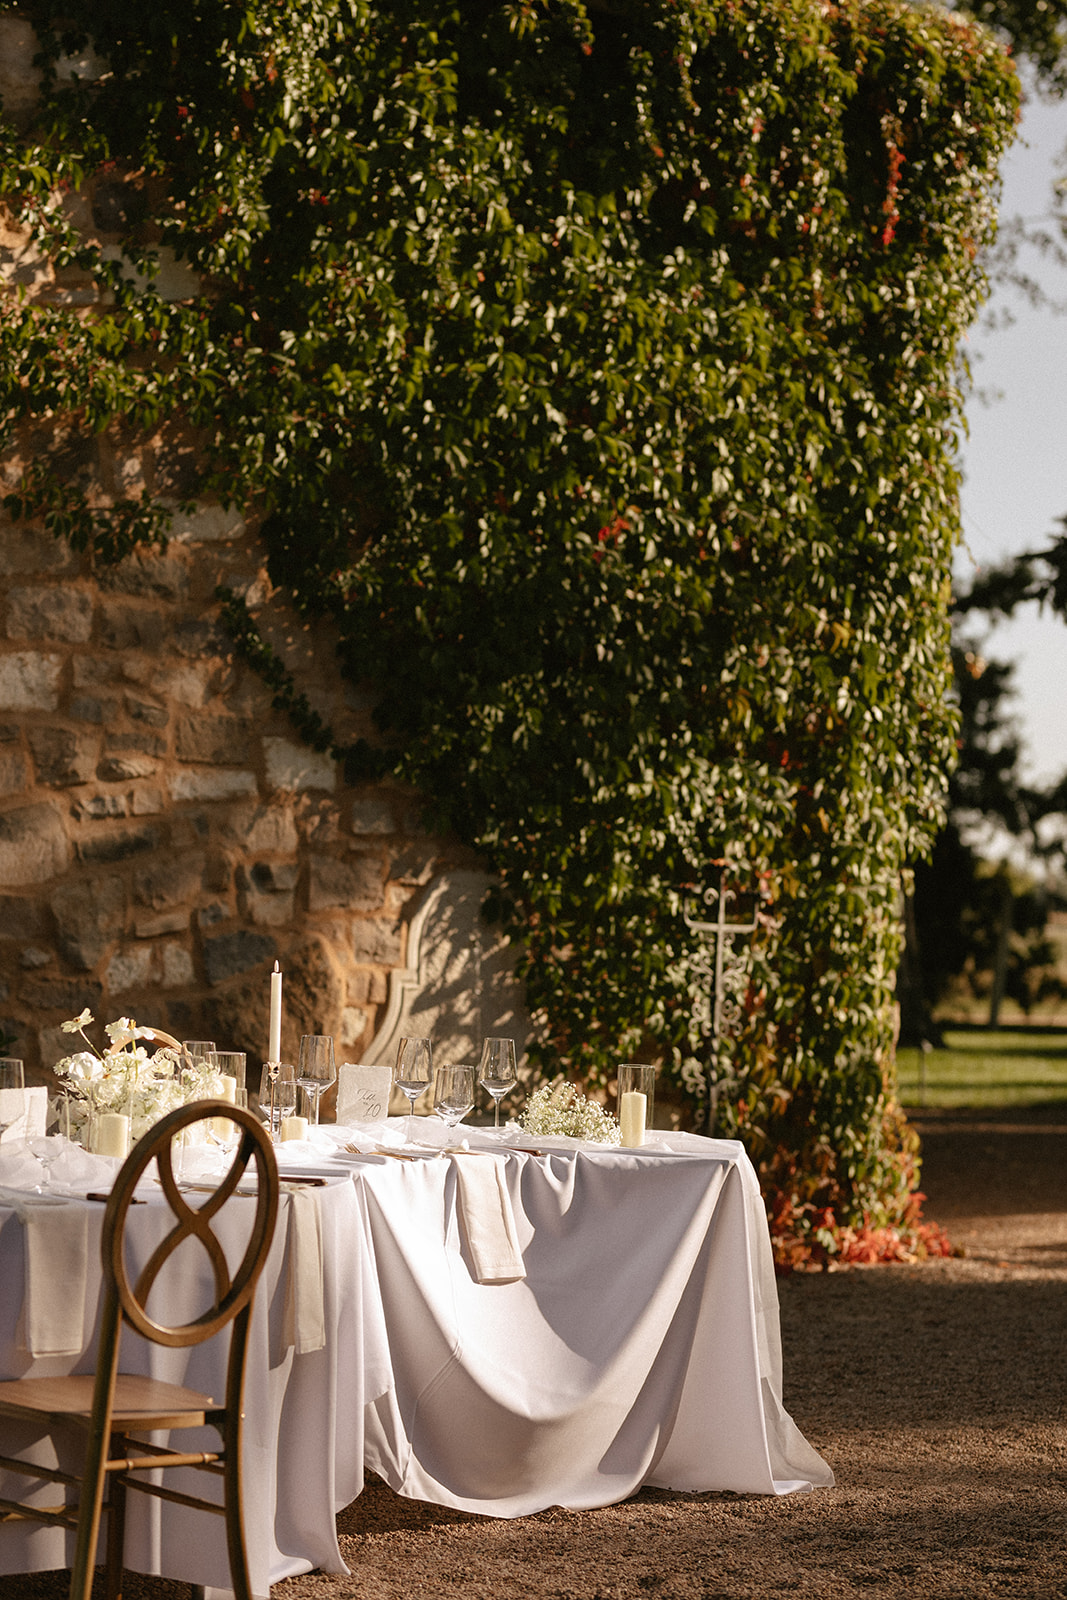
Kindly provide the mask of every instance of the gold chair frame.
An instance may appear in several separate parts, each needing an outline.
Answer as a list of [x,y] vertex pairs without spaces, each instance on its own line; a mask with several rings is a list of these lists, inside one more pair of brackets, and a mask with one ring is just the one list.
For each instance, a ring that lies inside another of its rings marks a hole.
[[[220,1100],[194,1101],[166,1115],[143,1136],[121,1168],[105,1208],[101,1246],[103,1288],[96,1375],[19,1379],[0,1383],[0,1415],[62,1431],[73,1426],[87,1433],[84,1466],[80,1476],[0,1456],[0,1466],[23,1476],[81,1489],[79,1501],[47,1509],[0,1498],[0,1510],[8,1516],[76,1530],[69,1600],[90,1600],[102,1511],[108,1511],[105,1589],[107,1600],[121,1600],[126,1493],[131,1490],[224,1516],[234,1600],[251,1600],[242,1507],[241,1425],[245,1366],[253,1295],[271,1243],[279,1206],[279,1182],[273,1148],[262,1124],[246,1110]],[[193,1389],[119,1372],[119,1342],[124,1321],[153,1343],[173,1348],[200,1345],[232,1323],[223,1403]],[[213,1305],[185,1324],[160,1324],[147,1314],[147,1299],[164,1265],[182,1241],[196,1238],[207,1252],[215,1282]],[[229,1171],[199,1207],[189,1205],[174,1174],[172,1141],[196,1123],[224,1116],[241,1129]],[[124,1229],[136,1186],[153,1160],[175,1223],[131,1285],[125,1261]],[[254,1160],[257,1177],[254,1219],[244,1256],[232,1276],[212,1223]],[[223,1504],[132,1477],[132,1472],[184,1466],[216,1474],[223,1479]],[[133,1435],[207,1425],[219,1432],[219,1450],[187,1452],[156,1446]]]

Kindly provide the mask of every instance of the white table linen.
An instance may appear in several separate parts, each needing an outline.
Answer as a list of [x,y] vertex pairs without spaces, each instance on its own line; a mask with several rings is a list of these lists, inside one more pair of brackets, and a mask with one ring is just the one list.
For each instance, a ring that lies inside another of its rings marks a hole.
[[[778,1305],[764,1211],[753,1171],[739,1144],[674,1134],[631,1152],[485,1130],[458,1130],[472,1153],[450,1161],[428,1146],[448,1142],[436,1120],[392,1119],[351,1129],[324,1128],[280,1151],[282,1169],[337,1175],[297,1201],[320,1226],[323,1342],[298,1327],[286,1304],[302,1272],[293,1194],[287,1194],[252,1319],[245,1407],[246,1515],[254,1594],[266,1597],[269,1583],[313,1567],[341,1574],[334,1515],[360,1493],[366,1464],[404,1495],[508,1518],[559,1504],[576,1508],[614,1503],[645,1485],[780,1494],[833,1483],[832,1473],[801,1436],[782,1405]],[[130,1567],[206,1585],[209,1595],[228,1592],[222,1520],[133,1497],[127,1547]],[[459,1211],[456,1167],[500,1167],[525,1279],[480,1283]],[[22,1226],[0,1197],[0,1376],[93,1369],[91,1346],[80,1359],[33,1361],[16,1343],[25,1280]],[[126,1331],[124,1365],[217,1392],[225,1353],[217,1343],[186,1352],[149,1346]],[[67,1564],[63,1534],[0,1527],[0,1571],[40,1570]],[[136,1258],[146,1259],[170,1217],[156,1197],[130,1214]],[[173,1303],[207,1293],[202,1249],[184,1244],[186,1280]],[[102,1206],[88,1206],[89,1258],[97,1259]],[[240,1251],[240,1200],[229,1208],[227,1250]],[[94,1327],[98,1279],[89,1273],[84,1326]],[[109,1185],[81,1173],[86,1189]]]

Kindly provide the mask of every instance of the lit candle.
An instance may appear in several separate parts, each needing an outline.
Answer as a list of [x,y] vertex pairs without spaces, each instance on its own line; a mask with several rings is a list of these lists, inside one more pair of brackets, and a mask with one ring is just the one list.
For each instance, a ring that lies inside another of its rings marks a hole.
[[643,1146],[645,1129],[647,1098],[644,1094],[634,1091],[629,1091],[622,1094],[620,1105],[620,1125],[622,1146],[630,1148]]
[[118,1157],[124,1159],[129,1154],[130,1130],[130,1120],[127,1115],[116,1113],[105,1113],[98,1118],[96,1126],[96,1153],[106,1156]]
[[291,1140],[298,1140],[306,1138],[309,1126],[308,1118],[302,1116],[294,1115],[283,1119],[280,1130],[280,1140],[283,1142]]
[[269,1041],[268,1061],[275,1062],[280,1061],[280,1045],[282,1002],[282,973],[276,960],[271,977]]

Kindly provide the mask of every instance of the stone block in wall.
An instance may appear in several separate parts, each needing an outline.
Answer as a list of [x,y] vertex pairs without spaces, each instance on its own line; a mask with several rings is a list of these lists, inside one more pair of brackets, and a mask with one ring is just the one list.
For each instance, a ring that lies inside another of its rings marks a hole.
[[39,784],[63,787],[89,782],[95,774],[100,746],[99,734],[80,732],[60,727],[32,726],[27,729],[27,739],[30,746]]
[[398,831],[398,820],[393,803],[386,797],[362,797],[353,801],[349,814],[349,824],[352,832],[358,835],[388,835]]
[[169,712],[164,704],[146,700],[138,695],[127,694],[124,699],[126,712],[132,721],[143,723],[150,727],[159,728],[165,727],[169,721]]
[[134,904],[150,910],[172,912],[177,908],[195,904],[201,895],[206,858],[203,854],[184,855],[157,861],[138,867],[133,876],[132,887]]
[[72,718],[96,725],[111,724],[118,713],[118,700],[101,698],[89,695],[76,695],[69,701],[68,712]]
[[79,859],[86,864],[101,864],[118,862],[157,850],[164,843],[165,835],[161,827],[149,824],[106,833],[96,834],[79,839],[76,848]]
[[134,754],[105,755],[98,766],[96,774],[98,780],[105,782],[116,782],[139,779],[154,775],[158,768],[158,761],[146,755]]
[[0,815],[0,884],[12,887],[42,884],[66,871],[70,854],[64,821],[55,805],[45,802],[21,806]]
[[393,966],[399,963],[402,953],[402,936],[400,924],[393,918],[368,918],[359,919],[352,924],[351,939],[351,954],[356,963],[379,964]]
[[128,803],[125,795],[113,793],[98,793],[87,798],[76,802],[72,805],[71,814],[77,821],[110,819],[127,815]]
[[226,843],[239,846],[250,855],[290,855],[295,853],[299,844],[299,835],[291,807],[285,804],[257,805],[246,803],[231,808],[220,822],[219,835]]
[[336,957],[324,939],[311,938],[286,957],[282,1038],[283,1056],[287,1050],[292,1052],[286,1059],[298,1060],[299,1040],[303,1034],[328,1034],[336,1036],[340,1031],[345,995],[344,977]]
[[337,783],[337,765],[328,754],[314,751],[283,737],[269,736],[263,739],[268,784],[271,789],[292,792],[315,790],[334,791]]
[[62,979],[41,977],[24,981],[20,993],[22,1003],[39,1012],[59,1012],[63,1021],[75,1017],[87,1006],[99,1021],[103,987],[99,981],[92,979]]
[[20,586],[11,589],[8,595],[6,628],[7,638],[14,640],[47,640],[53,643],[87,643],[91,638],[93,622],[93,599],[87,591],[63,586],[42,587]]
[[154,693],[187,707],[196,708],[202,707],[211,696],[211,685],[218,667],[213,663],[183,661],[176,664],[154,665],[148,686]]
[[268,961],[273,961],[278,953],[276,941],[271,936],[240,930],[219,934],[204,940],[203,951],[205,971],[209,982],[214,985],[222,983]]
[[186,931],[190,923],[190,913],[188,909],[178,908],[158,913],[136,916],[134,923],[134,932],[138,938],[153,938],[159,935]]
[[70,964],[85,972],[95,968],[124,924],[126,900],[124,881],[114,874],[93,879],[81,878],[63,884],[51,898],[50,905],[56,923],[58,948]]
[[173,630],[173,645],[176,652],[185,657],[192,658],[227,655],[233,651],[233,642],[218,623],[199,617],[180,620]]
[[362,1007],[346,1006],[342,1012],[340,1033],[338,1042],[342,1047],[350,1048],[357,1045],[365,1036],[369,1023],[368,1014]]
[[210,770],[178,770],[171,774],[169,781],[170,794],[174,801],[220,801],[251,796],[257,793],[258,785],[254,772],[220,769]]
[[0,102],[7,118],[20,127],[28,121],[36,105],[40,83],[40,73],[33,63],[39,47],[35,30],[27,19],[8,14],[0,17]]
[[179,760],[189,762],[233,766],[247,764],[253,759],[253,731],[250,725],[232,717],[218,716],[190,715],[179,718],[175,732],[175,752]]
[[37,897],[0,894],[0,939],[45,939],[51,931],[46,909]]
[[167,632],[168,622],[157,610],[103,598],[98,613],[98,635],[101,643],[108,649],[125,652],[139,650],[156,653]]
[[0,743],[0,795],[19,794],[29,786],[30,776],[28,764],[20,747],[12,743]]
[[185,946],[176,942],[169,942],[161,948],[161,980],[165,988],[183,988],[192,987],[195,981],[195,971],[191,953]]
[[384,865],[380,855],[369,853],[344,859],[319,853],[309,857],[309,907],[312,911],[335,908],[372,911],[380,909],[383,903]]
[[[78,571],[79,559],[65,539],[58,538],[46,532],[21,525],[11,525],[0,510],[0,527],[3,544],[3,568],[6,576],[59,575]],[[47,448],[46,439],[41,439],[40,450]],[[27,453],[31,457],[38,452],[32,446]]]
[[178,602],[188,599],[190,584],[188,568],[180,557],[172,554],[149,551],[133,553],[114,565],[103,568],[100,575],[101,588],[132,597]]
[[60,680],[63,658],[57,654],[28,651],[16,651],[0,656],[0,710],[17,712],[50,711],[58,708]]
[[170,538],[173,543],[212,543],[236,539],[246,532],[246,524],[238,511],[217,505],[205,505],[190,513],[175,511],[171,523]]
[[108,963],[105,974],[105,983],[110,996],[119,996],[134,990],[148,987],[157,978],[156,965],[157,950],[152,944],[126,946],[114,953]]

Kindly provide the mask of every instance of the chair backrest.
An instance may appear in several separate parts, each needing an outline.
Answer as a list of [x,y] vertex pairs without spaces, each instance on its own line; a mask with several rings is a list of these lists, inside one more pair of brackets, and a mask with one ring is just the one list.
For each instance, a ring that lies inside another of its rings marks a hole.
[[[140,1139],[121,1168],[109,1198],[104,1217],[101,1248],[105,1282],[116,1294],[124,1321],[154,1343],[175,1347],[192,1346],[213,1336],[249,1304],[270,1247],[279,1205],[279,1181],[273,1149],[265,1127],[248,1111],[221,1100],[197,1100],[166,1114]],[[147,1300],[163,1266],[186,1239],[198,1240],[208,1255],[214,1278],[213,1304],[187,1322],[175,1325],[161,1324],[147,1313]],[[198,1123],[225,1116],[241,1130],[227,1173],[199,1205],[190,1205],[181,1189],[173,1167],[174,1140]],[[158,1245],[132,1284],[129,1279],[124,1248],[124,1227],[136,1186],[154,1160],[165,1198],[174,1216],[174,1227]],[[232,1274],[212,1224],[252,1163],[256,1178],[255,1209],[244,1255]]]

